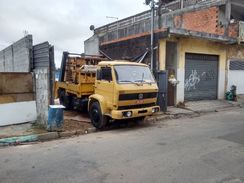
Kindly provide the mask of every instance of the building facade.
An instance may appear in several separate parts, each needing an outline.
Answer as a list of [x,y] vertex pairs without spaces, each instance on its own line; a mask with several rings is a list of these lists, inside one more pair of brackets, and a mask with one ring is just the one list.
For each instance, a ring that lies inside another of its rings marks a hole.
[[[176,0],[165,4],[165,0],[160,3],[155,12],[154,31],[154,71],[167,70],[170,77],[174,77],[179,81],[176,86],[169,84],[168,91],[168,105],[175,105],[180,102],[199,100],[206,100],[223,99],[227,90],[234,84],[237,85],[237,94],[244,94],[244,82],[241,81],[244,76],[244,46],[241,44],[244,43],[244,4],[239,0],[217,0],[213,1],[209,0]],[[127,59],[135,61],[143,57],[143,61],[150,65],[150,29],[151,25],[150,18],[150,10],[111,24],[95,29],[94,36],[85,41],[86,52],[90,54],[97,54],[101,51],[113,59]]]

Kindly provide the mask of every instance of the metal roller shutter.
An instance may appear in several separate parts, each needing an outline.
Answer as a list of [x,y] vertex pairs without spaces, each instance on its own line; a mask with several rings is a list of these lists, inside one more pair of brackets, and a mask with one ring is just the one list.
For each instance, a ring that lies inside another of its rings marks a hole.
[[210,55],[192,54],[188,53],[186,54],[185,71],[185,99],[186,101],[203,100],[213,100],[217,99],[218,81],[218,56]]

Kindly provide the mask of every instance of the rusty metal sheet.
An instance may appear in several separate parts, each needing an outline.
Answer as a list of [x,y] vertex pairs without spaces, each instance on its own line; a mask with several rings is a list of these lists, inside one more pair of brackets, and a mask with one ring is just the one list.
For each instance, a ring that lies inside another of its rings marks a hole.
[[0,95],[9,94],[30,93],[33,93],[33,77],[31,73],[0,73]]
[[0,104],[3,104],[16,102],[33,101],[34,99],[34,93],[26,93],[22,94],[14,94],[0,95]]

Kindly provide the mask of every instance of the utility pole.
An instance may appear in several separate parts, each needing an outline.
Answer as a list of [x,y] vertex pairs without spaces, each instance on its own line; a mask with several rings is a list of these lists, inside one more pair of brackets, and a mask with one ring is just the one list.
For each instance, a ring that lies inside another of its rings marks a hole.
[[150,4],[151,12],[151,41],[150,45],[151,57],[151,61],[150,65],[151,67],[151,71],[154,72],[155,65],[154,64],[154,25],[155,9],[155,0],[145,0],[145,4],[148,5]]
[[181,9],[185,8],[184,7],[184,0],[181,0],[180,2],[181,6]]
[[154,18],[155,8],[155,4],[154,0],[151,0],[151,48],[150,46],[151,50],[150,48],[151,54],[151,71],[154,72]]

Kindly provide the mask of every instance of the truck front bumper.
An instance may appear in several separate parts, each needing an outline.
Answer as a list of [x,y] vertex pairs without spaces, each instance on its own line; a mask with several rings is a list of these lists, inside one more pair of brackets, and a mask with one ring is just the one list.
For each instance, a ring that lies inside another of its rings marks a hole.
[[160,108],[159,106],[154,106],[150,107],[137,109],[119,110],[112,110],[111,113],[111,117],[114,119],[127,119],[140,117],[149,116],[157,112],[159,112]]

